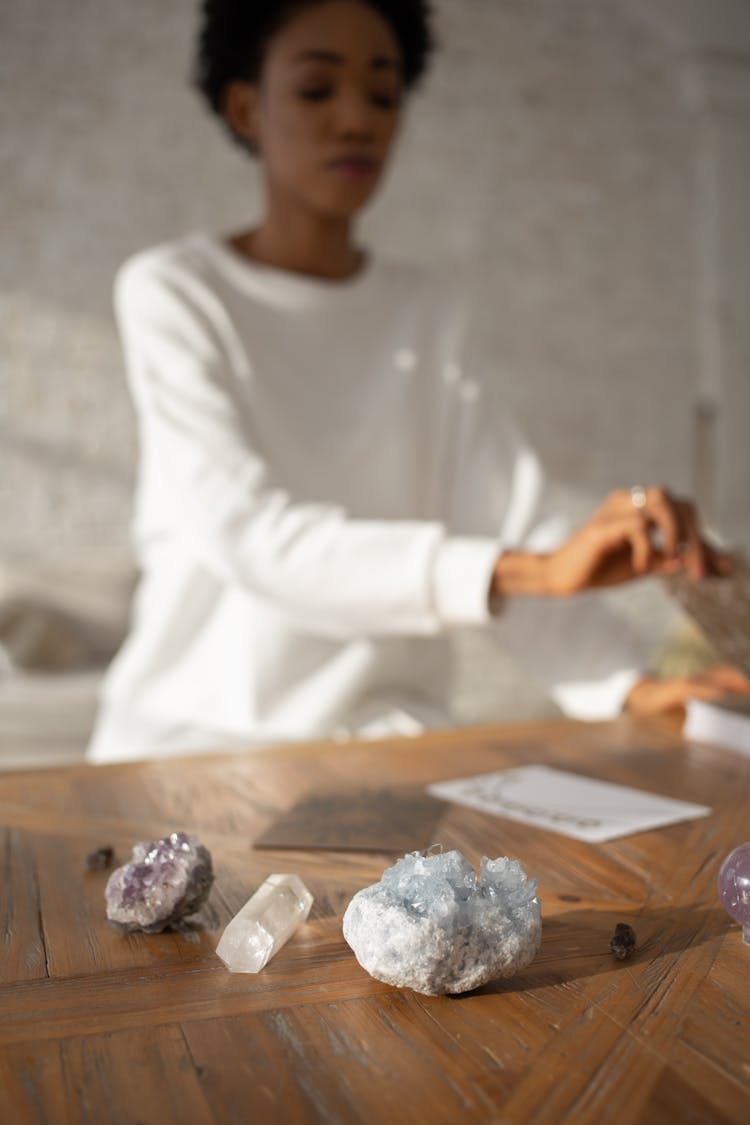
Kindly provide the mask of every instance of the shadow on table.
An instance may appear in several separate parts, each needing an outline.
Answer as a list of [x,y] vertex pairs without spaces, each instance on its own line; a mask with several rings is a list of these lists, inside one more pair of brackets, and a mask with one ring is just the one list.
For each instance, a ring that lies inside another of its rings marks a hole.
[[[654,907],[639,915],[607,910],[578,909],[544,920],[541,950],[530,967],[520,975],[507,981],[499,980],[482,987],[474,993],[515,992],[532,990],[614,971],[650,964],[666,956],[677,955],[716,939],[734,927],[732,923],[721,908],[671,907]],[[620,962],[611,953],[609,943],[615,927],[620,922],[628,922],[636,932],[636,946],[632,956]]]

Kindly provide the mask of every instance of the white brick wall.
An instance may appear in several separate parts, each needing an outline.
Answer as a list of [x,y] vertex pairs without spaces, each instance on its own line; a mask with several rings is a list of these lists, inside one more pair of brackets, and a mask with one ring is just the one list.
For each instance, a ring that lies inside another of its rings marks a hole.
[[[612,0],[439,0],[438,31],[443,47],[425,91],[416,98],[394,177],[365,224],[374,242],[421,258],[474,255],[489,357],[513,404],[545,452],[549,465],[581,492],[597,494],[617,483],[659,478],[684,488],[690,484],[692,398],[697,375],[693,222],[693,123],[679,96],[674,56],[658,32]],[[256,211],[256,173],[204,112],[187,83],[193,7],[182,0],[101,0],[87,5],[25,0],[4,9],[0,65],[0,159],[4,225],[0,275],[0,541],[43,551],[55,545],[125,541],[134,434],[109,307],[110,281],[118,263],[134,249],[198,226],[232,229]]]

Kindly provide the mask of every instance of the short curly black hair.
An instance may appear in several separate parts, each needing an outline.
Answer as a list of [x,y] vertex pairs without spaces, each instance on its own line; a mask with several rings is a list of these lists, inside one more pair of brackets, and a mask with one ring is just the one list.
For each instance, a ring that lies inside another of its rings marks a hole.
[[[295,11],[320,3],[325,0],[202,0],[202,22],[197,42],[193,76],[195,85],[205,98],[213,112],[223,117],[225,91],[229,83],[235,80],[254,81],[260,76],[266,45],[271,37]],[[363,0],[388,22],[399,44],[402,55],[404,84],[406,89],[413,88],[423,73],[434,44],[430,24],[430,0]]]

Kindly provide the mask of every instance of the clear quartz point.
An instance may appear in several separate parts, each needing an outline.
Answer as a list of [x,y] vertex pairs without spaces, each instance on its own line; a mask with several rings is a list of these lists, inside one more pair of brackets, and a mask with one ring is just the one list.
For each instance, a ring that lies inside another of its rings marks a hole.
[[260,972],[308,916],[314,899],[299,877],[293,874],[271,874],[227,925],[216,948],[216,953],[231,972]]

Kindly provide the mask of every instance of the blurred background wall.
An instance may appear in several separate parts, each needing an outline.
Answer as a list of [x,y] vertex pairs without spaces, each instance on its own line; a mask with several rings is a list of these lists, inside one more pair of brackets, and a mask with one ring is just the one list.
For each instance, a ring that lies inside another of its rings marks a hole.
[[[745,0],[437,0],[436,25],[441,46],[431,74],[414,102],[393,175],[365,224],[368,240],[387,250],[423,259],[472,258],[477,262],[475,298],[488,361],[555,474],[586,498],[634,481],[658,480],[697,493],[714,524],[734,539],[748,533],[750,386],[748,337],[750,280],[750,4]],[[2,184],[2,252],[0,256],[0,550],[44,553],[71,547],[126,544],[135,435],[109,303],[113,273],[130,252],[197,227],[230,232],[258,214],[258,189],[254,165],[230,144],[189,87],[189,65],[196,7],[187,0],[4,0],[0,16],[0,180]]]

